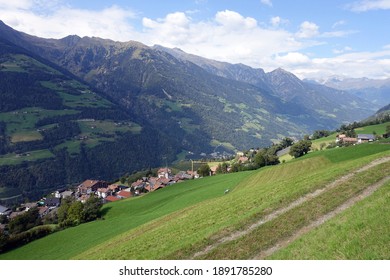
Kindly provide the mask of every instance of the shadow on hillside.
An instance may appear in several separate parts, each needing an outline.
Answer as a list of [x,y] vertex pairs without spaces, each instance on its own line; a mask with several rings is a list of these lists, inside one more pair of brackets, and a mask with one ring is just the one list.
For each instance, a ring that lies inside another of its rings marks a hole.
[[100,211],[101,217],[102,218],[104,219],[105,215],[113,208],[111,207],[106,207]]

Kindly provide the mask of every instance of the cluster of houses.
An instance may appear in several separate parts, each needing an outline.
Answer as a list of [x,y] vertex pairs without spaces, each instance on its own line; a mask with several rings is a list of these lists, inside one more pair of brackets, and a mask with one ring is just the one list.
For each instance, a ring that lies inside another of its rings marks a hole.
[[199,178],[197,171],[182,171],[175,175],[172,174],[172,170],[169,168],[159,168],[157,177],[145,177],[131,184],[131,187],[117,184],[109,184],[108,182],[100,180],[86,180],[79,185],[75,190],[67,190],[57,191],[50,197],[44,198],[37,202],[26,203],[22,204],[14,211],[7,207],[0,205],[0,215],[4,215],[11,219],[26,212],[33,207],[37,207],[41,217],[45,216],[52,211],[55,211],[60,205],[62,199],[69,197],[74,197],[75,199],[84,203],[90,196],[95,195],[102,199],[104,203],[111,202],[131,197],[138,196],[144,193],[152,192],[183,181],[188,179]]
[[[41,199],[40,201],[36,202],[32,202],[24,203],[22,204],[13,211],[13,210],[5,206],[0,205],[0,216],[7,216],[10,220],[26,212],[33,208],[37,207],[39,214],[41,218],[45,217],[47,214],[56,209],[60,206],[61,199],[57,197],[49,197],[47,198]],[[5,225],[4,224],[0,224],[0,229],[4,229]]]
[[87,200],[92,195],[96,195],[104,200],[104,202],[111,202],[131,197],[138,196],[144,193],[152,192],[183,181],[188,179],[199,178],[198,172],[188,171],[186,172],[182,171],[175,175],[172,175],[171,169],[167,168],[159,168],[157,177],[144,177],[132,183],[130,187],[114,184],[111,185],[104,181],[92,180],[86,180],[77,187],[76,198],[83,202]]
[[363,143],[372,142],[376,140],[376,138],[374,134],[358,134],[357,137],[348,137],[344,134],[338,134],[336,137],[336,143],[345,144],[359,144]]

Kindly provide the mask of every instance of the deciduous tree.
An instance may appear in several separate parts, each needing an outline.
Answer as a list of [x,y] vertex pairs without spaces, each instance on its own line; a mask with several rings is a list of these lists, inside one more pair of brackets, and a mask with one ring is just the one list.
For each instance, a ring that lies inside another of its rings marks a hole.
[[310,140],[302,140],[296,143],[292,146],[291,147],[289,154],[294,157],[297,158],[302,156],[308,153],[310,150],[312,143]]

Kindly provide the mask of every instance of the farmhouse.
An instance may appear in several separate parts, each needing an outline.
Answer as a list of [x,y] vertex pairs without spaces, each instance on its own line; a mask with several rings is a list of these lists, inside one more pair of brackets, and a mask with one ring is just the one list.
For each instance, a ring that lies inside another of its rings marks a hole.
[[55,197],[58,198],[62,198],[71,197],[74,193],[73,191],[69,190],[65,191],[56,191],[55,193]]
[[192,173],[191,171],[186,171],[188,172],[182,171],[179,172],[179,173],[175,175],[174,179],[176,182],[180,180],[188,180],[193,178]]
[[348,136],[344,134],[340,134],[336,136],[336,141],[335,141],[336,143],[347,144],[355,144],[359,141],[358,140],[357,138],[350,137],[346,137]]
[[61,202],[60,198],[56,198],[55,197],[51,198],[46,198],[45,203],[44,201],[45,206],[50,207],[58,207],[60,206],[60,202]]
[[341,142],[342,142],[344,138],[346,138],[348,137],[344,134],[340,134],[336,136],[336,143]]
[[349,144],[355,144],[359,141],[358,140],[357,138],[346,137],[342,139],[342,143]]
[[133,196],[131,192],[129,191],[124,190],[120,191],[117,195],[118,198],[128,198]]
[[158,171],[158,178],[167,178],[167,179],[171,177],[172,176],[172,172],[171,169],[167,168],[160,168]]
[[115,193],[121,190],[120,186],[116,184],[112,184],[108,186],[108,189],[112,192],[110,193]]
[[96,193],[99,198],[106,198],[107,196],[111,195],[111,191],[112,192],[109,188],[98,188],[97,192]]
[[358,139],[358,143],[362,143],[371,142],[375,140],[375,136],[372,134],[358,134],[357,139]]
[[96,180],[86,180],[77,187],[79,195],[80,194],[90,194],[95,192],[99,189],[97,188],[106,188],[108,187],[108,183],[104,181]]

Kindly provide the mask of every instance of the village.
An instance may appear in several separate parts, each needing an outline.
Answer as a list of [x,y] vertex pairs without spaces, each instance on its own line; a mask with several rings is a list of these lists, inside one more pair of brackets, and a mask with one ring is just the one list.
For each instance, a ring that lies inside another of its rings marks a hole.
[[[116,201],[127,198],[139,196],[147,193],[156,191],[171,185],[187,180],[201,178],[196,171],[181,171],[175,175],[173,175],[172,170],[167,167],[158,169],[157,177],[144,177],[134,182],[129,186],[118,184],[111,184],[102,180],[96,180],[90,179],[86,180],[73,189],[59,190],[35,202],[22,203],[19,207],[14,208],[14,211],[8,207],[0,205],[0,215],[8,217],[10,220],[26,212],[35,207],[38,207],[39,215],[42,219],[51,212],[55,212],[61,204],[61,200],[71,197],[78,201],[85,203],[91,196],[95,196],[101,199],[103,203],[107,203]],[[0,222],[0,229],[4,229],[4,224]]]

